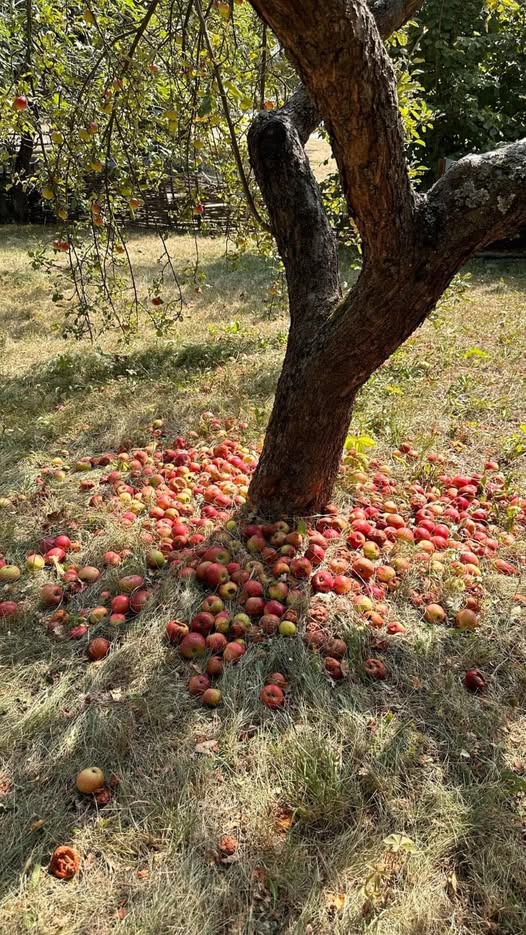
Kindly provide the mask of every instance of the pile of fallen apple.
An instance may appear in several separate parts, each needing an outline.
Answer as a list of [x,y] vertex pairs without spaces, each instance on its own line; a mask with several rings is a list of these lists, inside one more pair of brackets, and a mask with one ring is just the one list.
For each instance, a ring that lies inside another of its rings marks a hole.
[[[205,705],[219,706],[222,694],[216,686],[225,666],[236,664],[252,643],[299,636],[322,658],[327,677],[338,682],[349,673],[347,632],[334,631],[338,619],[370,631],[372,653],[363,666],[363,675],[378,680],[389,678],[388,650],[393,640],[404,639],[405,627],[395,616],[400,593],[419,610],[423,626],[451,626],[464,630],[477,628],[483,619],[484,575],[519,576],[520,565],[502,556],[516,547],[526,528],[526,499],[509,489],[497,463],[488,460],[482,474],[448,475],[439,455],[420,456],[409,444],[399,446],[387,465],[351,451],[343,456],[340,485],[347,501],[345,509],[328,504],[323,515],[295,520],[253,521],[244,509],[250,478],[257,464],[257,452],[243,444],[244,424],[203,413],[199,429],[166,445],[162,421],[152,423],[150,444],[84,458],[69,467],[58,457],[35,478],[35,495],[42,499],[77,472],[92,517],[80,540],[69,527],[36,538],[34,550],[18,565],[12,557],[0,556],[0,616],[15,626],[17,616],[34,609],[16,595],[26,576],[42,576],[38,597],[42,622],[54,639],[83,641],[87,658],[93,662],[104,659],[130,619],[155,605],[156,592],[164,575],[173,575],[186,595],[180,606],[194,606],[194,612],[184,620],[174,611],[162,636],[192,668],[187,689]],[[78,560],[100,528],[104,514],[137,531],[137,548],[107,550],[96,567]],[[261,688],[261,702],[271,709],[285,704],[288,678],[282,673],[271,673]],[[470,691],[483,691],[487,681],[479,669],[468,670],[463,682]],[[406,481],[412,463],[420,465],[426,484]],[[2,498],[0,508],[16,511],[17,498]]]

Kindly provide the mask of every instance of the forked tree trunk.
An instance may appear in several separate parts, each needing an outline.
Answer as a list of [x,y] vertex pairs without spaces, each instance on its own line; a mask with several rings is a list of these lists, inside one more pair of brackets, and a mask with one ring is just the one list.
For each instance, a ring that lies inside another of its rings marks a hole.
[[[305,85],[279,110],[257,116],[248,138],[251,163],[268,210],[270,222],[287,275],[291,324],[286,355],[260,461],[250,486],[249,502],[261,515],[310,514],[322,511],[331,497],[357,390],[425,319],[461,265],[482,245],[517,231],[526,221],[526,140],[488,154],[462,159],[422,197],[411,191],[393,70],[381,41],[413,14],[423,0],[255,0],[250,1],[286,48]],[[329,133],[349,211],[361,234],[364,260],[362,273],[352,291],[342,298],[338,276],[337,247],[303,146],[320,121],[322,115]]]

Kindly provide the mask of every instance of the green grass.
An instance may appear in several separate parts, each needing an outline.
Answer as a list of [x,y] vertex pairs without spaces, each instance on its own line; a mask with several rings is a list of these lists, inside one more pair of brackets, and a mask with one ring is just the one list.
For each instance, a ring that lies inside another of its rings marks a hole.
[[[401,594],[397,610],[408,636],[389,650],[389,680],[371,685],[359,672],[369,641],[344,613],[334,625],[350,640],[352,675],[337,686],[326,681],[319,662],[300,642],[277,639],[252,649],[223,678],[224,705],[215,713],[205,712],[187,695],[183,665],[160,639],[166,620],[184,605],[179,587],[168,577],[154,606],[128,625],[107,660],[89,667],[75,644],[52,642],[35,612],[10,625],[0,620],[0,932],[99,935],[118,931],[132,935],[309,935],[518,935],[526,929],[526,732],[523,715],[526,698],[526,617],[512,611],[513,582],[505,588],[495,576],[482,628],[472,635],[420,625],[418,614]],[[31,496],[31,483],[40,464],[59,454],[69,459],[110,448],[127,438],[142,444],[152,418],[164,417],[170,434],[194,428],[203,408],[246,418],[252,438],[263,432],[283,351],[286,317],[265,312],[271,273],[264,261],[249,257],[224,265],[217,240],[200,245],[207,286],[199,296],[188,291],[185,317],[169,340],[156,339],[146,332],[125,347],[108,336],[96,347],[66,343],[59,337],[45,277],[27,268],[28,231],[12,231],[0,246],[1,492],[29,498],[0,515],[0,549],[18,559],[38,541],[43,524],[78,520],[83,557],[96,561],[109,544],[134,545],[133,533],[108,525],[100,536],[92,538],[76,481],[66,481],[46,503]],[[525,472],[520,427],[525,421],[524,264],[474,264],[468,291],[455,294],[370,382],[361,395],[352,432],[372,435],[382,458],[403,438],[446,454],[451,465],[479,467],[489,453],[500,461],[511,482],[524,484]],[[120,778],[112,803],[98,811],[74,792],[77,770],[95,763]],[[44,871],[52,850],[59,843],[73,843],[82,855],[82,871],[71,883],[60,883]],[[290,702],[282,713],[263,710],[257,696],[265,673],[283,670],[291,682]],[[482,666],[490,677],[487,694],[467,697],[460,676],[470,665]],[[240,842],[235,861],[217,863],[217,839],[227,832]],[[134,240],[146,283],[155,249],[147,237]],[[192,255],[192,242],[176,242],[182,263]],[[397,850],[396,833],[411,841]]]

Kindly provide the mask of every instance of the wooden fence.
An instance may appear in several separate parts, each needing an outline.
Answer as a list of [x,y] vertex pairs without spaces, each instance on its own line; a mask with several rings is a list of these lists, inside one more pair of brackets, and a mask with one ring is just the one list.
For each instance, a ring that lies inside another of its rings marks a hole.
[[[220,175],[212,171],[187,174],[167,166],[165,182],[157,188],[141,194],[142,204],[136,211],[123,210],[117,217],[122,224],[133,228],[170,230],[180,233],[202,232],[213,235],[225,234],[239,227],[247,214],[243,204],[233,205],[228,201],[222,188]],[[14,138],[3,143],[4,155],[8,157],[0,162],[0,223],[58,224],[51,206],[40,198],[36,191],[25,194],[19,186],[11,186],[15,162],[20,140]],[[86,193],[97,190],[101,183],[101,176],[86,177]],[[30,172],[42,155],[42,143],[35,145]],[[202,214],[194,214],[193,207],[197,201],[205,208]],[[81,213],[73,214],[69,208],[71,217],[75,219],[81,217]],[[50,145],[50,141],[44,137],[44,149]]]

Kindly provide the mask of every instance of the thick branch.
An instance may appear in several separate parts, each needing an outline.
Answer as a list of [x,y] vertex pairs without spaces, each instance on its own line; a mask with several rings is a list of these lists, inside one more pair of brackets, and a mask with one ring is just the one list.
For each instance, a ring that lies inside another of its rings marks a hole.
[[378,27],[380,34],[383,38],[387,38],[394,32],[402,27],[417,11],[423,4],[424,0],[369,0],[369,7]]
[[[422,6],[423,0],[369,0],[369,7],[377,26],[381,37],[386,39],[396,30],[401,28],[416,11]],[[301,140],[304,145],[310,136],[319,125],[322,120],[318,109],[310,97],[305,87],[301,85],[282,109],[286,113],[290,116],[298,131]]]
[[327,218],[320,193],[301,140],[289,115],[284,108],[281,112],[262,112],[255,120],[249,132],[248,140],[251,162],[269,213],[273,233],[286,269],[292,328],[299,323],[307,332],[323,310],[327,314],[340,298],[336,240]]
[[414,205],[405,160],[403,134],[396,98],[394,74],[377,27],[365,0],[326,0],[322,5],[316,0],[253,0],[253,5],[269,24],[291,56],[312,98],[316,103],[329,131],[350,212],[357,222],[364,240],[366,256],[381,257],[398,252],[404,235],[412,223]]
[[[334,306],[340,295],[337,264],[337,247],[324,210],[320,193],[303,148],[309,137],[320,123],[320,112],[306,89],[302,84],[284,106],[276,112],[259,114],[249,133],[249,149],[252,165],[269,213],[273,233],[286,268],[292,322],[294,330],[300,321],[306,334],[318,315],[322,320]],[[385,37],[405,22],[423,0],[384,0],[375,4],[371,5],[381,35]]]
[[330,361],[343,395],[355,392],[368,378],[409,336],[426,318],[458,270],[476,251],[489,242],[509,236],[526,225],[526,139],[493,152],[464,158],[448,171],[419,202],[414,237],[396,263],[376,264],[365,268],[355,288],[340,303],[322,325],[317,337],[317,349]]
[[321,117],[319,111],[303,84],[299,87],[284,106],[278,111],[289,118],[297,131],[302,144],[305,145],[311,135],[319,125],[321,121]]
[[461,258],[461,263],[476,250],[493,241],[513,234],[526,224],[526,139],[497,150],[480,155],[467,156],[459,161],[437,181],[422,201],[418,210],[420,235],[426,241],[436,245],[436,249],[447,251]]

